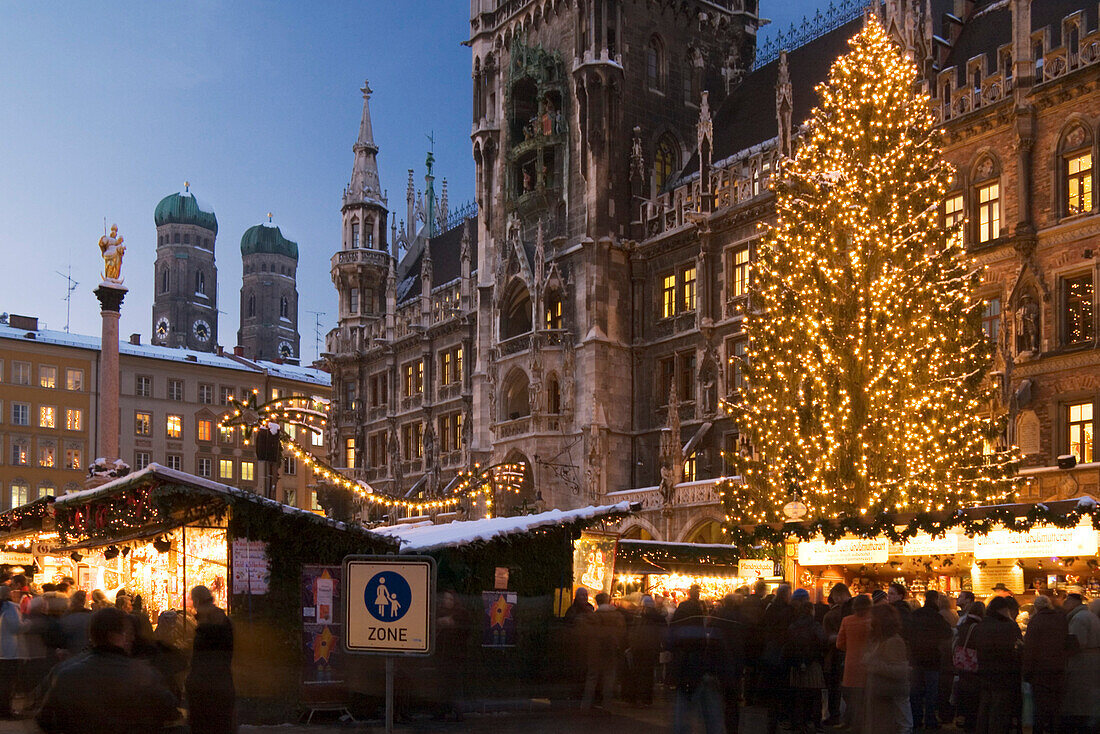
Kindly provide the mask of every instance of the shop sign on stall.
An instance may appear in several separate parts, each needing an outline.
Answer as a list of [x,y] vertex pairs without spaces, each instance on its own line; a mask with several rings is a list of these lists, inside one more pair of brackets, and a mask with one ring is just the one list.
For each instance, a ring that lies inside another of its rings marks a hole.
[[0,564],[30,567],[33,563],[33,559],[32,555],[27,553],[7,552],[0,552]]
[[814,566],[883,563],[888,562],[889,552],[889,540],[884,537],[867,539],[859,538],[843,538],[831,543],[821,540],[807,541],[798,543],[798,563],[803,566]]
[[769,559],[740,559],[738,562],[738,576],[741,578],[758,578],[771,577],[775,575],[775,565],[773,561]]
[[1000,563],[987,563],[983,565],[976,565],[971,569],[972,583],[972,588],[979,599],[983,598],[993,592],[994,587],[1003,583],[1013,594],[1023,594],[1025,590],[1024,575],[1023,569],[1014,562],[1007,561]]
[[1025,558],[1095,556],[1098,548],[1098,538],[1096,529],[1088,527],[1079,527],[1066,529],[1043,527],[1037,527],[1025,533],[1003,530],[991,531],[987,536],[975,538],[974,557],[980,560]]
[[614,534],[591,532],[582,532],[580,538],[574,542],[574,560],[573,564],[574,588],[586,587],[593,595],[599,593],[611,593],[614,571],[618,536]]
[[483,596],[483,647],[499,648],[512,647],[516,646],[516,622],[514,612],[517,601],[517,593],[504,591],[484,591]]
[[936,537],[926,534],[919,534],[903,543],[891,545],[890,551],[891,555],[911,556],[938,555],[945,555],[954,554],[960,551],[958,534],[949,533],[941,537]]

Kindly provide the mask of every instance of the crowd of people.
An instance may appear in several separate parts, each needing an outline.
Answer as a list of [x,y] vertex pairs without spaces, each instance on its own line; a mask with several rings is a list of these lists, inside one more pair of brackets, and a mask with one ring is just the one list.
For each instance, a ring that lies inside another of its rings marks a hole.
[[697,586],[677,605],[645,594],[638,605],[613,604],[608,594],[596,594],[594,607],[585,589],[578,589],[565,617],[572,635],[575,693],[586,707],[606,707],[614,696],[634,705],[650,705],[656,684],[674,688],[673,733],[686,734],[698,723],[706,734],[738,733],[744,705],[765,708],[768,734],[783,730],[798,732],[846,731],[858,734],[907,734],[950,727],[981,734],[1022,732],[1026,721],[1034,734],[1100,734],[1100,599],[1088,604],[1082,593],[1069,593],[1061,599],[1040,594],[1023,606],[1002,584],[983,602],[968,590],[953,598],[930,589],[914,600],[899,582],[869,593],[852,593],[843,583],[833,586],[825,600],[813,601],[808,591],[781,584],[771,593],[763,581],[751,588],[743,587],[712,605],[702,600]]
[[210,590],[200,585],[191,590],[192,610],[160,612],[154,627],[140,596],[121,589],[111,601],[102,590],[92,591],[91,598],[69,578],[35,588],[24,575],[0,574],[0,719],[33,718],[46,734],[158,732],[174,726],[197,734],[235,732],[235,697],[232,678],[233,628],[225,612],[216,606]]

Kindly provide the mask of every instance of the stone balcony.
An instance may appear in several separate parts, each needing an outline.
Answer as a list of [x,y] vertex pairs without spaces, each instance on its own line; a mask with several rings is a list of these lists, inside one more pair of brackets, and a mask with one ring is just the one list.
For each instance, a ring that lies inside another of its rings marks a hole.
[[[681,483],[675,486],[671,506],[676,507],[720,506],[720,502],[717,487],[720,478],[707,479]],[[610,492],[606,494],[608,503],[625,501],[641,503],[643,512],[659,510],[665,506],[658,486],[647,487]]]
[[369,265],[387,270],[389,266],[389,254],[382,250],[363,248],[354,248],[356,249],[341,250],[332,255],[330,268],[335,270],[338,266],[347,265]]
[[565,417],[561,414],[541,414],[539,415],[529,415],[509,420],[499,421],[493,424],[493,429],[498,439],[505,439],[537,433],[547,432],[556,433],[560,431],[562,422]]

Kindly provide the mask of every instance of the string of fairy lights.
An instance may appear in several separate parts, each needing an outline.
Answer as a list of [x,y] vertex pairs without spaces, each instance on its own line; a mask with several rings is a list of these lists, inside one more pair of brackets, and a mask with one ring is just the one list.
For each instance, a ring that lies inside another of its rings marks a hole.
[[400,509],[410,512],[429,512],[456,508],[465,501],[483,500],[487,516],[492,516],[494,497],[501,493],[519,494],[526,474],[524,462],[512,462],[484,466],[476,463],[472,470],[459,470],[444,496],[427,499],[407,499],[376,490],[365,482],[348,478],[321,458],[314,455],[281,427],[294,424],[312,435],[322,435],[327,425],[331,403],[326,398],[297,395],[279,396],[261,404],[259,391],[255,389],[242,401],[230,396],[229,409],[218,422],[221,429],[240,429],[245,445],[256,442],[258,432],[274,426],[282,447],[311,469],[316,477],[332,486],[352,492],[361,499],[375,505]]
[[795,499],[806,506],[808,518],[872,517],[885,512],[931,512],[1009,500],[1015,494],[1015,449],[994,449],[1001,428],[991,416],[996,394],[988,375],[992,352],[981,331],[982,304],[972,291],[979,269],[962,248],[960,222],[950,225],[943,220],[942,203],[954,182],[951,166],[943,159],[928,94],[917,89],[918,70],[872,16],[817,90],[820,99],[795,158],[782,160],[775,182],[778,222],[767,229],[751,268],[754,281],[744,323],[752,359],[732,358],[746,379],[740,402],[724,406],[742,432],[743,448],[725,458],[738,477],[718,484],[730,526],[780,521],[782,507]]

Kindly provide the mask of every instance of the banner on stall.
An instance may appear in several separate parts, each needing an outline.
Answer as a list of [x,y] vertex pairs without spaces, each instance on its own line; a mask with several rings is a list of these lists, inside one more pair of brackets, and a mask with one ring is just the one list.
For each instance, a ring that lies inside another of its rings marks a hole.
[[244,539],[233,539],[232,544],[232,594],[267,595],[270,578],[270,568],[267,551],[267,544],[262,541],[255,541]]
[[1027,532],[1017,532],[1005,530],[997,530],[975,538],[974,557],[979,560],[1028,558],[1096,556],[1098,547],[1097,531],[1090,527],[1080,527],[1063,529],[1050,527],[1037,527]]
[[832,543],[821,540],[807,541],[798,543],[798,563],[803,566],[814,566],[884,563],[888,561],[889,553],[889,541],[885,537],[868,539],[854,538],[844,538]]
[[507,648],[516,646],[516,629],[515,608],[517,600],[516,592],[498,591],[484,591],[483,596],[483,637],[482,646],[489,648]]
[[585,531],[574,543],[573,574],[574,588],[585,587],[594,595],[598,593],[610,593],[611,591],[618,537],[616,534],[590,532]]
[[960,552],[959,534],[949,533],[941,537],[936,537],[926,534],[919,534],[903,543],[890,543],[890,555],[910,556],[941,555],[954,554]]
[[303,624],[303,655],[302,682],[312,701],[317,699],[318,689],[342,683],[344,678],[343,653],[341,642],[343,633],[343,621],[341,613],[341,566],[303,565],[302,570],[302,590],[301,605]]
[[775,575],[775,563],[769,559],[739,559],[738,564],[738,577],[743,578],[758,578],[771,577]]

